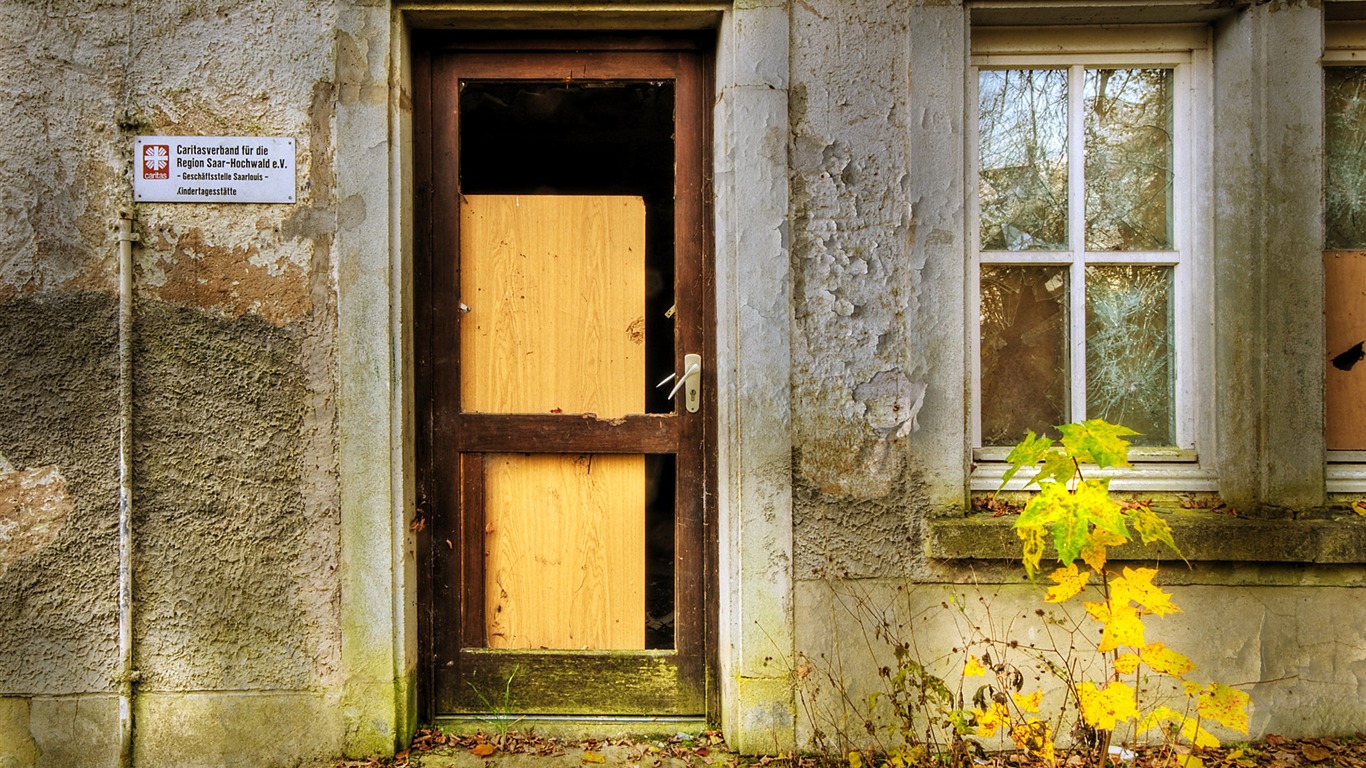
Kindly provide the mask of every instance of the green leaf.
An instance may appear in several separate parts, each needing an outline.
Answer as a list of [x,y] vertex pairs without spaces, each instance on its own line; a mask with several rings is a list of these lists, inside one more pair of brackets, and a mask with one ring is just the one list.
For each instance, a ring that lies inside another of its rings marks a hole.
[[1108,488],[1108,479],[1082,481],[1077,487],[1074,494],[1076,504],[1080,507],[1084,507],[1091,523],[1125,541],[1129,541],[1131,537],[1127,525],[1127,521],[1121,506],[1110,498]]
[[1022,557],[1028,578],[1033,579],[1038,570],[1045,547],[1045,536],[1046,529],[1042,526],[1035,525],[1022,527],[1017,523],[1015,527],[1018,536],[1023,542],[1023,550]]
[[1128,441],[1123,437],[1140,434],[1124,426],[1111,424],[1101,419],[1092,419],[1080,423],[1059,426],[1064,448],[1081,462],[1094,464],[1098,467],[1130,467],[1127,457]]
[[1040,470],[1033,479],[1042,486],[1044,480],[1056,483],[1066,483],[1072,479],[1076,473],[1077,469],[1072,457],[1065,452],[1054,450],[1047,455]]
[[1037,568],[1043,544],[1043,531],[1050,533],[1059,560],[1064,566],[1073,563],[1084,549],[1094,543],[1093,527],[1101,529],[1124,541],[1128,541],[1130,536],[1122,508],[1108,496],[1108,482],[1101,480],[1089,480],[1079,483],[1075,491],[1069,491],[1063,483],[1045,483],[1030,500],[1014,524],[1018,536],[1026,543],[1026,567],[1031,577]]
[[1054,442],[1051,438],[1039,437],[1031,430],[1027,432],[1026,437],[1012,449],[1006,460],[1012,466],[1004,473],[1000,488],[1004,488],[1007,482],[1012,478],[1025,466],[1034,466],[1041,460],[1052,446]]
[[[1075,497],[1064,490],[1060,493],[1066,497],[1061,503],[1062,511],[1052,529],[1054,546],[1060,563],[1067,565],[1073,563],[1087,545],[1090,529],[1090,514],[1087,508],[1077,504]],[[1049,484],[1046,489],[1061,488],[1061,484]],[[1040,495],[1049,491],[1045,490]]]
[[1184,556],[1175,543],[1172,531],[1167,522],[1145,505],[1141,505],[1129,511],[1129,516],[1133,523],[1134,530],[1139,534],[1141,541],[1145,544],[1160,542],[1164,544],[1184,560]]
[[[1050,484],[1031,497],[1025,507],[1017,518],[1014,526],[1017,530],[1035,527],[1050,529],[1062,513],[1054,483]],[[1067,495],[1065,489],[1061,489],[1063,494]]]

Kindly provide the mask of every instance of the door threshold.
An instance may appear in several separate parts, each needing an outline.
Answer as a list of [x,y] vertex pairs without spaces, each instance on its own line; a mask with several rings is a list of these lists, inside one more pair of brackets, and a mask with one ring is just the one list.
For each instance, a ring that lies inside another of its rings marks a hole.
[[540,735],[572,739],[599,738],[651,738],[670,737],[680,734],[695,736],[708,729],[708,721],[702,716],[604,716],[570,715],[514,715],[473,714],[437,716],[432,723],[446,732],[463,735],[504,731],[534,732]]

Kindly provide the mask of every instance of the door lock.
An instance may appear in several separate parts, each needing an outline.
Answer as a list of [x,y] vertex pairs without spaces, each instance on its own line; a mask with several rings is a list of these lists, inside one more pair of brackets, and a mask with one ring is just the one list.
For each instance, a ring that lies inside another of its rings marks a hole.
[[696,413],[700,407],[701,357],[697,354],[686,354],[684,358],[684,370],[681,376],[677,374],[671,374],[659,383],[656,387],[661,387],[673,380],[678,379],[666,397],[673,399],[681,388],[684,392],[684,405],[686,410],[691,413]]

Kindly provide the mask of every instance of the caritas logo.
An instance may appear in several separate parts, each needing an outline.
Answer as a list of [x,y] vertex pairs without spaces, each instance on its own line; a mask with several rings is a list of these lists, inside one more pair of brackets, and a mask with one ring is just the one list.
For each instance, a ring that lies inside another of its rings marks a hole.
[[170,158],[168,145],[144,145],[142,152],[142,175],[144,179],[159,180],[169,179],[169,172]]

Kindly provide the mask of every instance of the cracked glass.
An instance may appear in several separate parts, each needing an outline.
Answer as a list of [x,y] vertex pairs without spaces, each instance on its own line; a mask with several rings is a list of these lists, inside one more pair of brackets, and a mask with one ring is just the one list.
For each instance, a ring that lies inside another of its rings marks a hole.
[[1086,251],[1129,251],[1166,250],[1172,247],[1173,140],[1172,133],[1172,69],[1088,69],[1085,73],[1084,95],[1085,123],[1085,171]]
[[1087,416],[1127,426],[1141,434],[1130,441],[1135,445],[1170,445],[1175,443],[1174,426],[1171,321],[1172,268],[1140,266],[1095,266],[1086,268],[1086,320]]
[[1329,67],[1324,70],[1326,119],[1325,140],[1326,246],[1330,249],[1366,249],[1366,67]]

